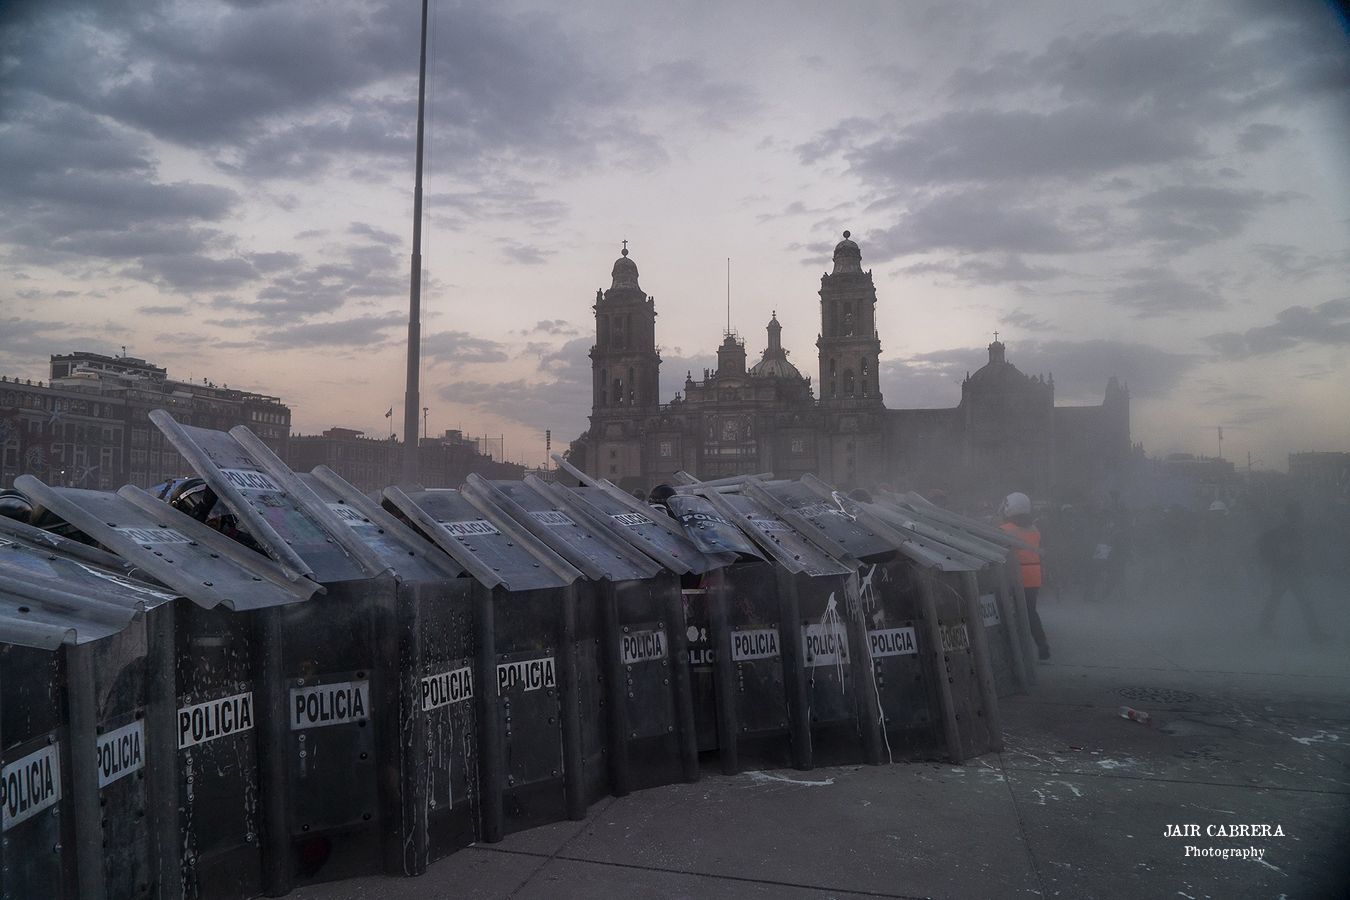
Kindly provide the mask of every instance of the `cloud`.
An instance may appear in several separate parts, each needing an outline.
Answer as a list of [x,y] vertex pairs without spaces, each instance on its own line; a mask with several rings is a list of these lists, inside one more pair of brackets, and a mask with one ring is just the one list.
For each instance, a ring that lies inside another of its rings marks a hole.
[[1046,319],[1027,312],[1019,308],[1009,312],[1001,313],[999,318],[1002,323],[1027,330],[1043,332],[1056,330],[1054,325]]
[[973,253],[997,252],[1010,253],[1062,254],[1083,250],[1095,240],[1094,229],[1089,223],[1074,222],[1074,212],[1061,210],[1048,203],[1022,197],[1018,192],[1001,188],[975,188],[942,192],[913,204],[899,213],[894,225],[866,236],[868,257],[884,262],[897,257],[939,250]]
[[[0,319],[0,333],[5,337],[0,343],[0,365],[16,368],[0,374],[13,375],[22,374],[35,380],[47,378],[46,361],[51,353],[84,350],[111,354],[117,348],[117,343],[108,339],[112,335],[125,335],[129,329],[124,325],[109,321],[101,323],[90,321],[74,323],[7,317]],[[31,368],[19,374],[18,367],[31,367],[34,360],[42,360],[42,368],[35,372]]]
[[1291,130],[1282,126],[1266,123],[1253,123],[1242,130],[1238,135],[1237,141],[1239,149],[1251,153],[1260,153],[1292,135]]
[[426,198],[426,208],[438,226],[456,230],[462,230],[490,220],[513,221],[526,221],[533,227],[546,227],[564,219],[569,214],[569,206],[565,203],[542,196],[544,188],[538,183],[514,179],[495,181],[491,186],[430,194]]
[[507,240],[500,245],[500,253],[509,261],[523,265],[541,265],[546,263],[550,257],[556,255],[556,251],[544,249],[530,245],[522,244]]
[[1326,255],[1308,252],[1294,246],[1285,244],[1261,243],[1249,246],[1248,251],[1267,265],[1277,275],[1283,280],[1301,281],[1330,268],[1339,268],[1344,270],[1350,262],[1350,251],[1344,251],[1336,255]]
[[580,337],[541,357],[538,366],[540,378],[520,379],[506,382],[458,381],[444,384],[436,389],[436,395],[445,401],[460,404],[541,430],[548,428],[569,439],[582,431],[591,406],[590,338]]
[[125,269],[124,273],[161,286],[166,289],[191,293],[207,291],[236,289],[258,278],[258,270],[244,258],[214,258],[199,254],[146,253],[139,256],[139,264]]
[[1257,190],[1242,190],[1200,185],[1173,185],[1147,192],[1128,201],[1126,206],[1137,212],[1137,229],[1140,237],[1169,245],[1174,250],[1192,248],[1239,235],[1260,210],[1291,199],[1289,194],[1274,194]]
[[1108,292],[1108,299],[1114,304],[1133,310],[1139,318],[1220,309],[1227,305],[1227,301],[1214,290],[1183,279],[1167,269],[1142,267],[1128,271],[1121,276],[1124,282]]
[[444,365],[453,369],[469,363],[490,363],[508,360],[503,343],[477,337],[462,331],[443,331],[422,336],[421,355],[432,365]]
[[539,320],[532,328],[524,330],[523,334],[541,333],[558,336],[568,336],[580,334],[582,330],[575,325],[562,319]]
[[1304,9],[1315,4],[1294,3],[1238,6],[1211,16],[1196,30],[1119,29],[1057,36],[1040,54],[1011,53],[998,56],[988,66],[960,68],[949,83],[954,97],[960,102],[987,101],[991,94],[1039,95],[1070,103],[1088,103],[1120,111],[1145,113],[1154,118],[1175,121],[1214,121],[1281,103],[1306,102],[1313,94],[1346,87],[1347,65],[1332,17]]
[[744,126],[761,111],[762,105],[755,92],[742,80],[725,80],[714,77],[705,65],[697,60],[687,58],[655,64],[635,80],[634,102],[639,105],[661,105],[668,109],[671,104],[679,104],[695,114],[697,123],[707,128],[718,130]]
[[[402,260],[386,242],[359,228],[355,233],[365,241],[330,245],[324,251],[331,259],[311,263],[301,268],[288,270],[283,265],[254,296],[254,300],[238,303],[232,300],[212,301],[215,308],[227,308],[247,315],[246,323],[272,326],[294,324],[314,315],[336,312],[353,300],[389,300],[405,296],[407,289],[406,273],[402,269]],[[282,254],[286,259],[277,261],[289,263],[289,254]]]
[[1141,115],[1121,115],[1115,110],[1084,104],[1045,112],[1032,110],[954,110],[907,127],[897,137],[884,137],[843,152],[852,173],[880,190],[956,182],[1026,179],[1059,179],[1108,174],[1123,169],[1196,157],[1203,148],[1193,131]]
[[1012,282],[1042,281],[1052,279],[1065,274],[1065,270],[1051,266],[1029,265],[1022,257],[1015,254],[1005,254],[994,258],[961,257],[954,259],[913,263],[902,268],[901,273],[912,276],[932,274],[950,275],[960,281],[972,284],[1002,284]]
[[1350,346],[1350,298],[1337,298],[1312,307],[1297,305],[1288,307],[1277,313],[1272,324],[1250,328],[1244,332],[1223,332],[1208,336],[1205,340],[1222,358],[1239,359],[1284,351],[1307,345],[1335,346],[1340,347]]
[[406,324],[407,318],[399,312],[375,315],[367,315],[341,320],[322,322],[311,322],[274,329],[263,329],[258,332],[258,339],[266,343],[291,348],[322,347],[367,347],[377,345],[388,339],[383,332]]

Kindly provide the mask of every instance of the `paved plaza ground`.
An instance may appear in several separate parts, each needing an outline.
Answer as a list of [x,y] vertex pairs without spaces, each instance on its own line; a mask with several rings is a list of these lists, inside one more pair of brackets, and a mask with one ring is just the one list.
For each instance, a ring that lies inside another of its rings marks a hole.
[[[453,897],[476,898],[836,898],[1003,897],[1329,898],[1350,896],[1350,600],[1343,584],[1322,580],[1314,584],[1320,623],[1316,642],[1309,640],[1301,619],[1288,607],[1274,634],[1260,630],[1255,599],[1159,597],[1095,606],[1050,594],[1041,605],[1054,650],[1032,693],[1002,702],[1006,749],[956,766],[938,763],[755,772],[726,777],[709,768],[701,781],[644,791],[595,804],[586,820],[542,827],[463,850],[416,879],[369,878],[303,889],[294,895],[309,900]],[[1278,826],[1279,836],[1216,836],[1207,831],[1237,825]],[[1249,859],[1188,854],[1188,849],[1262,851]],[[1151,714],[1149,726],[1119,716],[1123,704]]]

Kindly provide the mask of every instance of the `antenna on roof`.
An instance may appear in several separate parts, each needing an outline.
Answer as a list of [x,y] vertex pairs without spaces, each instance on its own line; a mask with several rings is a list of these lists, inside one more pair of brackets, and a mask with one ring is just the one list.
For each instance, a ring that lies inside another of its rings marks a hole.
[[731,310],[730,287],[730,259],[728,256],[727,261],[727,297],[726,301],[727,311],[727,321],[725,334],[731,334]]

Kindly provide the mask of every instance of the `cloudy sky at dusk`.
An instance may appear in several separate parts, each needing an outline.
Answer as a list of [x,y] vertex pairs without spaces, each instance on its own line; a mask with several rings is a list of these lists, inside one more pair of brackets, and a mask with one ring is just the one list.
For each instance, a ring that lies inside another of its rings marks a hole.
[[[1216,426],[1224,426],[1224,456],[1281,469],[1290,450],[1350,448],[1350,43],[1330,4],[1299,2],[588,3],[433,3],[426,175],[424,395],[432,428],[505,435],[509,458],[538,464],[547,427],[560,448],[586,426],[593,300],[626,238],[646,291],[656,297],[664,397],[711,363],[725,323],[727,257],[731,258],[732,323],[757,359],[773,309],[798,367],[815,376],[819,277],[842,230],[850,228],[877,283],[883,394],[889,407],[953,406],[997,328],[1019,369],[1054,374],[1059,403],[1097,403],[1110,374],[1131,386],[1134,436],[1150,454],[1216,452]],[[389,406],[401,417],[411,223],[419,2],[7,0],[0,16],[0,373],[45,380],[48,354],[85,349],[147,357],[182,379],[203,377],[284,397],[300,434],[339,424],[385,434]]]

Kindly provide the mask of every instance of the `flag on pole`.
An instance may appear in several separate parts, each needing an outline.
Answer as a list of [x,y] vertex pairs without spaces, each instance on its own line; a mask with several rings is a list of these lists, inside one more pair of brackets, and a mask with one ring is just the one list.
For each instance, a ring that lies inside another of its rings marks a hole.
[[386,411],[385,418],[392,418],[393,410],[391,406],[387,412]]

